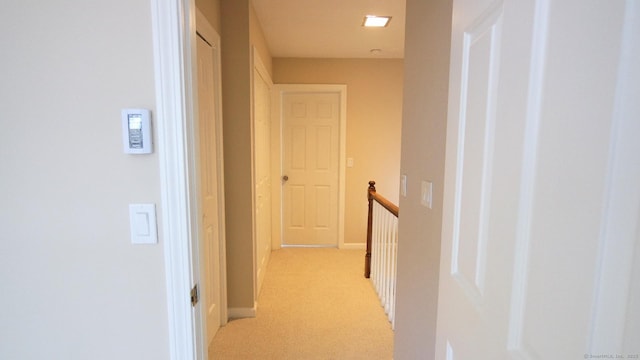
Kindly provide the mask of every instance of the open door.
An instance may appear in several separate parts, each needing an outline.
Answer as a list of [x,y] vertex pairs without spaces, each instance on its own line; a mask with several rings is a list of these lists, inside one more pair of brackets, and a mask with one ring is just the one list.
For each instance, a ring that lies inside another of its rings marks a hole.
[[638,304],[638,271],[632,268],[638,261],[640,205],[640,142],[632,139],[640,134],[640,73],[636,67],[640,58],[640,7],[636,1],[613,2],[552,0],[526,1],[454,0],[442,247],[436,359],[566,359],[639,356],[639,311],[630,304]]
[[203,320],[206,325],[206,345],[210,344],[220,326],[226,323],[226,300],[225,287],[226,283],[224,233],[224,194],[223,173],[221,95],[220,84],[220,40],[218,35],[198,10],[197,17],[197,48],[198,130],[199,156],[199,185],[201,220],[200,239],[201,275]]

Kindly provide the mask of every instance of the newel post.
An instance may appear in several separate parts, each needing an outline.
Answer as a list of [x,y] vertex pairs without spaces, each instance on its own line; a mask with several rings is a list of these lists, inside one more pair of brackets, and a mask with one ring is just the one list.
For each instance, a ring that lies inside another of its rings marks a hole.
[[373,196],[376,192],[375,185],[375,181],[369,181],[369,186],[367,191],[368,205],[368,212],[367,235],[366,244],[365,267],[365,278],[369,278],[371,270],[371,257],[372,235],[373,207]]

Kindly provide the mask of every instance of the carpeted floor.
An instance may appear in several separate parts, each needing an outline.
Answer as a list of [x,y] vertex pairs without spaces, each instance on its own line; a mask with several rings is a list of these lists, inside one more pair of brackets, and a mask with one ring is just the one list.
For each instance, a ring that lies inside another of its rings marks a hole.
[[209,349],[209,359],[392,359],[393,345],[393,333],[371,283],[363,277],[364,250],[342,250],[322,248],[287,248],[273,251],[258,302],[257,318],[232,320],[218,331]]

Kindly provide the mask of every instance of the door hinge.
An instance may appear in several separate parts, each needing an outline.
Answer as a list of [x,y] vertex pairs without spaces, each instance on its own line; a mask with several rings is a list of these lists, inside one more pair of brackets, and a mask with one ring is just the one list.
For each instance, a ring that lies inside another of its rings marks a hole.
[[195,307],[199,300],[199,296],[198,285],[196,284],[191,290],[190,297],[191,295],[191,305]]

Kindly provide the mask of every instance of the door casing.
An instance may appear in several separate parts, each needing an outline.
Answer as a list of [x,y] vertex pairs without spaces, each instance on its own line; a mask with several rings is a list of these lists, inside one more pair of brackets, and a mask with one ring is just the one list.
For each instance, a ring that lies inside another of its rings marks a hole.
[[[273,149],[271,142],[272,133],[271,126],[271,91],[273,83],[269,74],[255,46],[252,50],[252,149],[252,177],[254,224],[254,262],[255,266],[254,283],[255,302],[261,289],[272,248],[272,219],[273,203],[272,191],[273,173],[271,168]],[[265,85],[267,94],[262,98],[263,94],[256,84],[261,81]],[[267,106],[266,112],[262,107]]]
[[196,47],[196,9],[194,0],[154,0],[151,4],[151,10],[156,91],[156,111],[154,115],[154,124],[157,131],[159,162],[162,204],[161,212],[162,224],[162,240],[164,247],[167,294],[169,350],[171,359],[207,359],[206,331],[204,325],[202,303],[192,307],[190,294],[192,289],[199,281],[201,272],[198,251],[199,215],[197,172],[197,144],[195,136],[195,129],[197,118],[197,88],[195,79],[197,66]]

